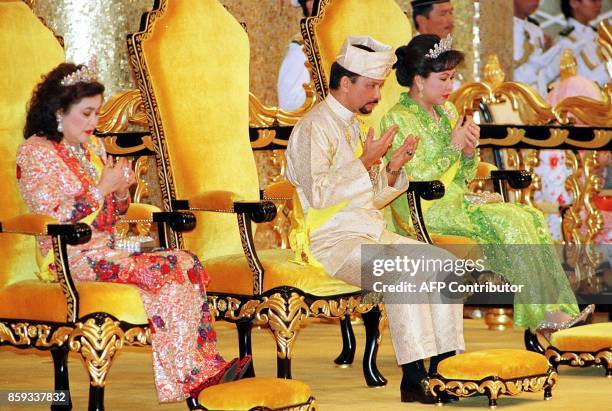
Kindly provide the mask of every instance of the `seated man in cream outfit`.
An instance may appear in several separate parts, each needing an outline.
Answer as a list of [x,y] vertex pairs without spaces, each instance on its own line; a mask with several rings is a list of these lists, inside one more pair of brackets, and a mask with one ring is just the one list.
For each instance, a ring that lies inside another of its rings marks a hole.
[[[374,139],[374,131],[363,132],[356,114],[369,114],[380,99],[380,89],[396,59],[393,49],[367,36],[348,36],[331,70],[328,96],[305,115],[294,127],[287,149],[287,178],[295,187],[303,211],[309,251],[328,273],[354,285],[361,286],[361,260],[362,244],[409,244],[413,259],[426,258],[447,260],[456,258],[444,250],[403,237],[387,231],[381,209],[407,189],[408,183],[402,169],[403,164],[411,158],[419,138],[410,138],[394,153],[387,167],[381,162],[398,128],[393,128],[378,139]],[[402,401],[435,402],[423,387],[428,374],[422,359],[431,357],[429,373],[436,372],[439,361],[464,349],[462,304],[432,304],[431,296],[425,295],[419,304],[386,303],[391,336],[397,359],[403,370],[401,389]],[[445,401],[456,400],[447,395]]]

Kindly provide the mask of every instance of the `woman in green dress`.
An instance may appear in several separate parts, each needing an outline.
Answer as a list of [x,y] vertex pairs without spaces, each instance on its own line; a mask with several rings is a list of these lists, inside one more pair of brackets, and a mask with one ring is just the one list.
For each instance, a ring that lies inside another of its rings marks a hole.
[[[476,198],[470,197],[467,183],[475,177],[479,159],[478,145],[479,128],[470,117],[458,119],[457,109],[447,100],[452,90],[455,68],[463,59],[463,53],[452,49],[450,36],[442,40],[436,35],[418,35],[407,45],[396,50],[398,60],[395,66],[398,82],[410,90],[401,94],[399,101],[381,120],[382,133],[396,123],[399,128],[389,153],[399,148],[408,134],[419,135],[420,141],[412,159],[403,166],[408,177],[412,181],[441,180],[445,185],[445,196],[424,206],[425,223],[429,233],[467,237],[479,244],[486,258],[485,268],[501,275],[511,284],[524,284],[523,292],[515,294],[514,325],[519,328],[534,330],[545,321],[551,327],[561,328],[570,326],[586,316],[592,308],[580,315],[574,294],[553,246],[551,237],[542,213],[534,208],[516,203],[489,202],[494,196]],[[411,230],[410,214],[406,197],[402,195],[392,203],[388,215],[391,230],[403,235],[409,235]]]

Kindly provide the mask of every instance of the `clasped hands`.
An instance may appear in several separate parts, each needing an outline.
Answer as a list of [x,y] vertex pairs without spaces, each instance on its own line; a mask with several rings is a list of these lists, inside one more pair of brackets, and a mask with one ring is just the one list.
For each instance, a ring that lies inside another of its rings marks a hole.
[[480,134],[480,128],[473,120],[472,116],[467,116],[463,115],[459,120],[452,132],[451,139],[451,147],[455,147],[468,157],[473,157],[474,151],[479,144]]
[[117,197],[124,198],[129,194],[129,188],[136,182],[134,172],[132,171],[131,164],[125,157],[121,157],[114,161],[112,156],[108,155],[98,186],[98,188],[102,193],[105,196],[111,193],[116,193]]
[[[370,170],[371,167],[380,163],[382,158],[388,150],[398,130],[398,125],[393,125],[377,140],[374,139],[374,130],[370,128],[363,146],[363,152],[360,159],[366,169]],[[392,172],[396,172],[400,171],[404,164],[412,158],[416,150],[418,144],[419,138],[409,134],[401,146],[393,153],[389,162],[388,169]],[[392,181],[388,182],[392,185]]]

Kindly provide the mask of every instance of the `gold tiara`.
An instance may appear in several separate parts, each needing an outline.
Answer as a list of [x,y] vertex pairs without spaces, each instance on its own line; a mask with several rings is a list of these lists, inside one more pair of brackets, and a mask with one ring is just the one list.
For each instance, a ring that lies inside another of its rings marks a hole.
[[96,57],[94,54],[90,59],[86,66],[84,63],[81,68],[74,72],[70,74],[65,76],[59,83],[63,86],[70,86],[75,84],[79,82],[92,82],[97,81],[97,64]]
[[443,39],[441,39],[439,43],[435,44],[433,49],[431,49],[426,53],[425,57],[431,59],[435,59],[439,57],[443,53],[452,49],[452,39],[450,33]]

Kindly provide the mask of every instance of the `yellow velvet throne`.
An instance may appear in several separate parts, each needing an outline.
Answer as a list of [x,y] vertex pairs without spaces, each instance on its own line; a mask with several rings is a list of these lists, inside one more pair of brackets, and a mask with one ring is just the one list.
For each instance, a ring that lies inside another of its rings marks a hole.
[[[59,224],[49,216],[29,214],[17,187],[15,173],[16,149],[23,140],[22,132],[25,121],[27,103],[35,86],[43,75],[65,60],[64,52],[58,39],[34,14],[24,2],[19,0],[0,0],[0,54],[9,56],[0,67],[0,151],[3,159],[0,166],[1,195],[0,220],[0,345],[47,350],[52,354],[55,371],[55,390],[69,390],[67,360],[69,351],[78,353],[84,361],[90,381],[89,410],[104,410],[104,389],[107,375],[117,352],[125,345],[142,346],[150,344],[147,316],[137,289],[129,285],[98,282],[75,283],[70,274],[66,250],[67,246],[87,242],[91,236],[91,229],[85,224]],[[36,251],[36,235],[48,235],[52,237],[57,277],[56,281],[44,281],[37,276]],[[158,208],[148,205],[132,203],[125,218],[143,221],[163,220],[167,217],[188,217],[182,222],[194,225],[193,214],[153,214]],[[52,409],[70,409],[72,405],[69,394],[65,404],[53,405]],[[182,223],[176,220],[172,223],[179,230]]]
[[[353,312],[373,311],[370,317],[366,314],[368,335],[364,360],[367,384],[382,385],[387,382],[375,371],[376,338],[379,314],[372,305],[362,305],[359,289],[331,277],[319,269],[291,262],[291,250],[256,250],[253,243],[254,223],[272,221],[277,210],[271,201],[260,201],[258,176],[249,138],[249,43],[246,31],[217,0],[204,0],[196,2],[164,0],[157,2],[153,10],[144,15],[140,31],[128,37],[128,47],[137,83],[140,89],[157,153],[157,162],[164,207],[168,210],[193,210],[197,216],[197,228],[189,234],[174,233],[170,240],[175,244],[195,252],[201,259],[211,278],[208,291],[211,310],[218,318],[237,323],[240,356],[251,353],[251,324],[268,324],[277,344],[278,377],[290,378],[293,346],[301,323],[308,317],[343,318]],[[349,340],[342,353],[349,356],[354,352],[354,341]]]

